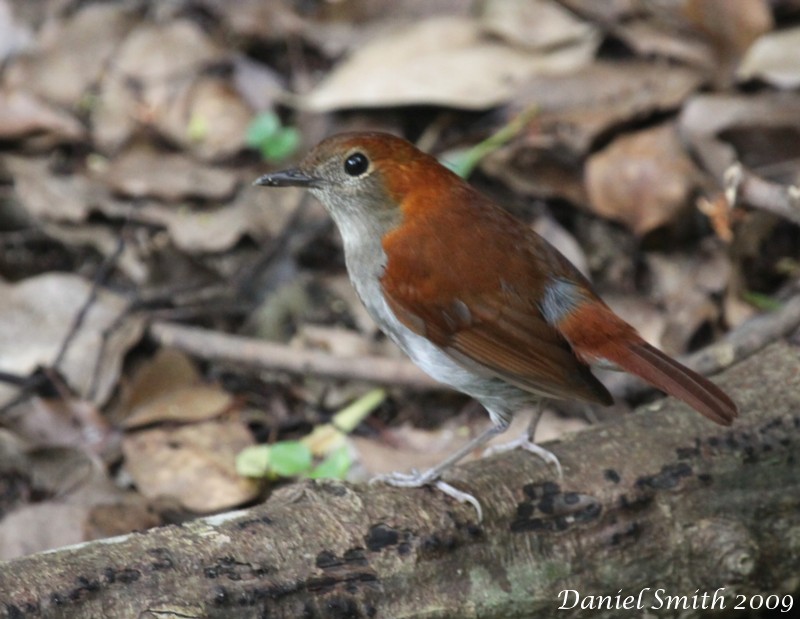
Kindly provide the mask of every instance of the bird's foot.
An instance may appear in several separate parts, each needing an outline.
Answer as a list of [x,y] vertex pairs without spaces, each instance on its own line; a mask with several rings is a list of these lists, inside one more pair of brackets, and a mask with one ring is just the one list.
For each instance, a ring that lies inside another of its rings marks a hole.
[[432,485],[440,491],[461,503],[468,503],[474,507],[477,513],[478,522],[482,522],[482,509],[479,501],[471,494],[458,490],[451,485],[439,479],[439,471],[435,468],[422,472],[413,469],[410,473],[397,472],[376,476],[370,480],[370,484],[381,482],[397,487],[410,488],[417,488],[426,485]]
[[553,467],[557,474],[559,479],[563,479],[563,471],[559,460],[553,453],[533,442],[527,432],[516,439],[506,443],[492,446],[486,449],[483,454],[484,457],[512,450],[517,448],[521,448],[538,456],[548,464]]

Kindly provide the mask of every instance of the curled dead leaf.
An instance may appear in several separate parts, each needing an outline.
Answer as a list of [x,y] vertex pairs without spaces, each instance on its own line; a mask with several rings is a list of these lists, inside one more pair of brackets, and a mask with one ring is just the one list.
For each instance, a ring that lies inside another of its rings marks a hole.
[[585,180],[592,210],[600,215],[623,223],[639,236],[674,220],[688,205],[688,201],[694,186],[696,172],[692,162],[683,150],[675,126],[666,125],[623,136],[590,158],[586,165]]

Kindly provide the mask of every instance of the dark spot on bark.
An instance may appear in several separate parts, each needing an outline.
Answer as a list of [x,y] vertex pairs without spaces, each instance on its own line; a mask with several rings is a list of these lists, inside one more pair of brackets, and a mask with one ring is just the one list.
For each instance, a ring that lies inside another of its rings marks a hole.
[[365,538],[366,547],[373,552],[377,552],[389,546],[397,545],[399,538],[398,531],[382,523],[371,527],[369,532]]
[[398,544],[398,554],[402,556],[409,554],[411,550],[411,543],[405,541]]
[[106,567],[103,571],[103,576],[105,579],[107,584],[111,584],[115,583],[116,579],[116,569],[111,567]]
[[547,495],[538,503],[537,507],[541,512],[547,515],[551,515],[555,512],[554,501],[554,495]]
[[680,447],[676,449],[677,459],[684,460],[699,457],[700,455],[700,449],[696,447]]
[[141,576],[140,571],[134,569],[124,568],[116,571],[116,580],[123,584],[129,584],[138,580]]
[[625,511],[638,512],[647,509],[653,500],[653,496],[650,494],[643,494],[638,496],[633,499],[629,499],[626,494],[620,495],[619,504],[620,509]]
[[76,578],[78,586],[69,592],[68,597],[71,601],[77,601],[85,599],[91,594],[97,592],[101,587],[99,580],[91,580],[83,576],[80,576]]
[[777,418],[772,420],[771,420],[762,426],[759,431],[763,433],[768,432],[772,430],[782,428],[783,424],[783,418]]
[[619,483],[621,481],[621,477],[618,472],[613,469],[604,469],[604,478],[609,481],[615,484]]
[[229,595],[225,587],[219,586],[221,587],[216,587],[213,591],[213,601],[214,605],[219,607],[228,605],[229,601]]
[[332,619],[354,619],[365,616],[358,607],[357,602],[351,597],[339,596],[333,597],[333,596],[326,600],[326,608],[327,612],[326,616]]
[[599,502],[591,503],[581,510],[572,515],[576,523],[583,524],[592,521],[598,518],[602,512],[602,508]]
[[563,500],[565,505],[575,505],[579,503],[581,499],[580,495],[574,492],[570,492],[563,495]]
[[150,568],[154,571],[173,569],[174,563],[170,551],[166,548],[156,548],[152,549],[149,549],[145,552],[155,560],[150,564]]
[[705,473],[700,473],[702,474],[698,474],[697,478],[702,484],[706,485],[710,485],[713,481],[713,477],[709,474]]
[[642,530],[640,525],[633,521],[625,530],[612,534],[610,541],[610,546],[616,546],[621,544],[626,541],[634,541],[638,539]]
[[327,569],[338,566],[342,565],[342,561],[333,553],[329,551],[321,551],[317,556],[315,564],[317,568],[323,569]]
[[239,521],[235,523],[235,527],[240,530],[242,530],[258,525],[273,525],[273,520],[269,517],[265,515],[257,518],[251,518]]
[[5,604],[6,617],[9,619],[23,619],[25,615],[24,614],[21,609],[14,605],[9,604]]
[[664,465],[659,473],[651,476],[643,476],[636,480],[636,487],[641,488],[650,488],[654,490],[665,490],[672,489],[678,486],[682,478],[691,476],[693,472],[691,467],[686,463]]
[[321,491],[337,497],[344,496],[347,492],[347,488],[344,484],[337,482],[328,481],[327,483],[322,484],[318,486]]
[[527,519],[521,519],[513,521],[510,526],[510,531],[516,533],[523,532],[552,530],[554,526],[553,521],[550,521],[539,518],[531,518]]
[[517,505],[517,519],[523,519],[530,518],[534,513],[535,509],[532,503],[528,502],[524,502]]
[[433,534],[423,539],[421,543],[421,550],[426,553],[433,553],[439,550],[442,546],[441,540],[439,539],[437,535]]
[[549,481],[539,484],[528,484],[523,487],[524,494],[529,498],[536,501],[541,500],[542,498],[560,493],[560,485],[554,482]]
[[561,516],[555,519],[555,529],[558,531],[563,531],[569,528],[570,523],[568,518],[564,516]]
[[319,616],[314,606],[310,602],[306,601],[303,606],[303,608],[300,615],[301,619],[315,619]]
[[309,591],[314,592],[322,592],[333,589],[333,587],[340,581],[332,576],[325,575],[308,579],[306,586]]
[[344,561],[349,564],[362,566],[367,565],[368,561],[365,553],[363,548],[353,548],[348,550],[344,554]]
[[50,597],[51,604],[57,607],[62,606],[66,603],[62,595],[58,593],[52,593]]
[[718,447],[720,442],[718,438],[719,437],[709,437],[707,440],[707,444],[712,447]]

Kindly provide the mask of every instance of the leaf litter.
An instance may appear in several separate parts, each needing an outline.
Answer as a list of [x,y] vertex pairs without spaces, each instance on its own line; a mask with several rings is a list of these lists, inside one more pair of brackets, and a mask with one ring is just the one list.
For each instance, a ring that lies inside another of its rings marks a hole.
[[[356,360],[369,354],[403,358],[369,321],[344,276],[339,238],[321,208],[298,192],[257,193],[249,182],[273,167],[260,153],[295,159],[323,136],[343,129],[380,128],[407,136],[435,154],[469,152],[470,180],[526,219],[585,271],[609,302],[653,342],[677,355],[696,349],[797,294],[800,271],[800,140],[796,45],[797,3],[759,0],[667,2],[536,0],[311,3],[198,0],[174,3],[0,0],[0,463],[0,480],[8,490],[0,503],[1,559],[240,506],[263,498],[277,482],[243,477],[234,468],[242,449],[302,440],[329,425],[335,412],[370,390],[362,380],[331,381],[246,363],[235,354],[216,355],[211,333],[270,338],[286,356],[309,348]],[[396,387],[386,375],[387,397],[347,438],[347,459],[330,467],[355,478],[436,461],[488,421],[460,396]],[[152,327],[162,321],[190,326],[202,359],[160,343]],[[561,404],[546,414],[538,437],[553,437],[586,424]],[[489,149],[473,149],[508,126],[515,129]],[[280,129],[264,134],[259,118]]]

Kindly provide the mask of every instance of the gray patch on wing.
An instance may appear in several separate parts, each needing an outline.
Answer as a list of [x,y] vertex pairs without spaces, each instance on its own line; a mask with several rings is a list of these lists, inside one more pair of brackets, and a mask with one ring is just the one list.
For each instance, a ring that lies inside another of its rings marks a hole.
[[469,308],[464,302],[459,299],[455,299],[450,305],[450,309],[442,311],[442,316],[449,329],[454,332],[467,328],[472,325],[473,319]]
[[551,326],[555,326],[570,313],[584,300],[584,296],[581,290],[572,283],[563,279],[555,279],[546,286],[542,300],[540,304],[540,309],[545,319]]

